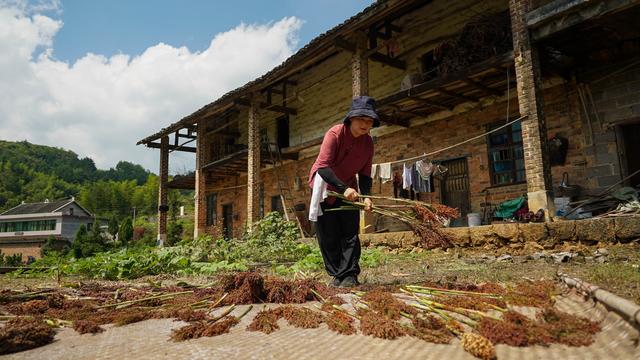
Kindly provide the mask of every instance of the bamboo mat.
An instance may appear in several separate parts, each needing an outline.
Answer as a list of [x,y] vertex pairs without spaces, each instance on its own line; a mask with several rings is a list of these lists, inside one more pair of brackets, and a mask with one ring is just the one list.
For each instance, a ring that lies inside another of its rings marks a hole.
[[[261,307],[257,305],[230,333],[211,338],[203,338],[182,342],[169,341],[171,330],[183,326],[183,322],[168,319],[150,320],[121,327],[108,326],[105,332],[94,335],[88,334],[80,335],[71,329],[63,329],[57,334],[54,342],[46,346],[6,356],[2,359],[202,359],[351,359],[476,359],[461,348],[458,339],[447,345],[428,343],[414,338],[404,337],[394,340],[377,339],[359,334],[347,336],[339,335],[328,330],[324,324],[318,329],[299,329],[289,326],[284,320],[279,322],[281,329],[269,335],[244,330]],[[502,345],[496,346],[498,359],[640,359],[639,332],[616,314],[608,311],[604,307],[571,292],[567,292],[558,298],[556,306],[559,310],[578,315],[601,322],[602,330],[596,337],[595,343],[587,347],[569,347],[555,344],[548,347],[538,346],[519,348]],[[240,305],[235,312],[240,313],[245,307]]]

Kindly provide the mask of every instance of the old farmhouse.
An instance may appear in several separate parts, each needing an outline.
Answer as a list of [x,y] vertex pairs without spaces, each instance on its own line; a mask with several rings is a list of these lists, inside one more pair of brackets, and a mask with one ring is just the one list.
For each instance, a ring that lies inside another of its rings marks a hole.
[[[390,166],[392,174],[402,172],[403,166],[422,158],[446,170],[434,177],[430,188],[412,195],[426,201],[443,203],[460,209],[464,217],[455,225],[466,225],[465,213],[484,213],[500,202],[526,195],[530,210],[544,209],[547,219],[555,214],[554,197],[580,196],[557,187],[563,180],[583,194],[595,193],[623,179],[631,186],[640,185],[640,176],[628,177],[640,168],[640,108],[640,4],[631,0],[489,0],[485,1],[393,0],[376,2],[348,20],[314,39],[280,66],[138,142],[160,151],[159,240],[166,239],[167,188],[195,188],[196,224],[195,235],[225,231],[228,237],[238,236],[266,212],[282,208],[289,217],[297,216],[305,233],[312,231],[306,213],[310,196],[307,177],[326,129],[341,121],[354,95],[368,95],[376,98],[384,124],[371,132],[375,145],[374,164]],[[195,152],[196,174],[168,181],[169,151]],[[394,181],[374,179],[373,194],[394,195]],[[393,230],[395,225],[369,217],[366,231]]]
[[36,258],[40,258],[40,250],[50,237],[55,239],[57,247],[69,246],[74,240],[76,233],[81,225],[90,226],[94,221],[93,215],[77,203],[74,198],[55,201],[48,201],[37,203],[23,203],[0,214],[0,249],[4,255],[22,254],[25,261],[30,256]]

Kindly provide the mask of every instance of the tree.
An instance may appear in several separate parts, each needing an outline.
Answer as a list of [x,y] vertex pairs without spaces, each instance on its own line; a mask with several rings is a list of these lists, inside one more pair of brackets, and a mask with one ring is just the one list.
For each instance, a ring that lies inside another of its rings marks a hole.
[[73,246],[73,250],[75,258],[87,257],[91,256],[99,252],[104,251],[105,247],[104,240],[101,232],[99,223],[96,221],[93,226],[91,232],[87,232],[86,227],[83,225],[79,228]]
[[119,228],[119,224],[116,215],[113,215],[110,219],[108,225],[108,232],[115,238],[117,235]]
[[48,255],[51,251],[55,250],[55,244],[56,240],[54,236],[50,235],[47,240],[45,244],[41,247],[40,252],[41,257],[44,257]]
[[131,219],[127,217],[121,225],[120,230],[118,234],[118,238],[121,242],[124,246],[125,245],[133,238],[133,227]]
[[85,242],[86,242],[87,238],[87,231],[86,227],[83,223],[79,228],[76,234],[72,248],[73,249],[74,257],[77,258],[81,258],[82,256],[82,247]]

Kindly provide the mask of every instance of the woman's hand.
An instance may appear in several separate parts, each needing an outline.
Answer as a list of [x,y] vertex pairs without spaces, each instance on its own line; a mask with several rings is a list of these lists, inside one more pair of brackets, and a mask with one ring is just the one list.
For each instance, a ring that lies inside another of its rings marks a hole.
[[370,212],[372,209],[373,204],[370,198],[364,198],[364,202],[363,200],[365,206],[364,210]]
[[358,199],[359,195],[357,191],[353,188],[347,188],[343,194],[349,201],[355,201]]

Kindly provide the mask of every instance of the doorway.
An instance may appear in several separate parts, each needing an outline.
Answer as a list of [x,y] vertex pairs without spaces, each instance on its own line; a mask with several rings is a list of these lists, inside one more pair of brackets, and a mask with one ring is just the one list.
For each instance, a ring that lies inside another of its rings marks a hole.
[[232,203],[222,204],[223,226],[223,232],[226,239],[231,239],[233,236],[233,208]]
[[[636,156],[640,153],[640,123],[633,123],[635,124],[621,125],[618,133],[622,138],[622,144],[619,144],[619,148],[623,175],[625,177],[639,170],[640,170],[640,156]],[[640,174],[636,174],[627,181],[626,185],[636,188],[640,187]]]
[[441,162],[441,165],[448,169],[441,182],[441,198],[443,204],[459,210],[460,214],[459,218],[452,221],[450,227],[460,227],[468,225],[467,216],[470,210],[469,178],[468,173],[468,166],[466,158],[460,158]]

